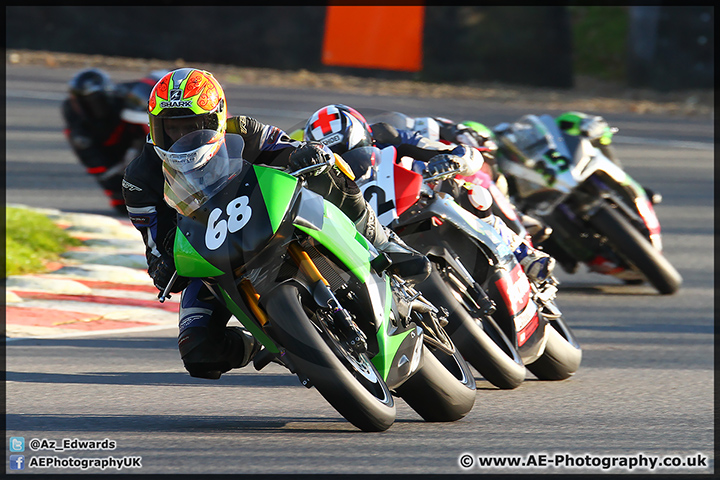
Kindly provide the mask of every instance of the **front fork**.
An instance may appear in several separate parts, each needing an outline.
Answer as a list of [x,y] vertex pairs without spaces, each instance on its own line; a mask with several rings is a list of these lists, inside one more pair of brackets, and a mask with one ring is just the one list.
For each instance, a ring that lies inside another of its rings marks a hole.
[[357,325],[352,318],[350,314],[340,303],[335,296],[330,288],[328,281],[324,278],[308,254],[300,247],[298,243],[294,242],[288,246],[288,251],[290,256],[303,273],[313,282],[313,297],[317,304],[322,307],[327,307],[330,311],[331,317],[334,323],[346,338],[350,347],[358,354],[364,353],[367,349],[367,337]]
[[447,275],[448,279],[454,283],[459,291],[463,292],[475,305],[478,312],[483,316],[489,316],[496,312],[496,306],[493,300],[491,300],[485,291],[467,270],[458,257],[451,255],[445,257],[445,260],[448,264],[461,278],[458,278],[451,274]]
[[[331,290],[328,283],[310,257],[296,241],[288,245],[288,252],[292,260],[313,284],[312,291],[313,298],[318,305],[329,309],[330,318],[340,334],[344,336],[350,347],[358,354],[365,352],[367,348],[367,338],[353,320],[348,311],[343,308]],[[263,328],[268,322],[267,312],[260,306],[260,296],[249,279],[245,278],[239,284],[239,291],[248,308]],[[276,354],[264,350],[259,353],[254,360],[255,370],[260,370],[277,358]],[[296,369],[284,356],[280,361],[294,373]],[[304,383],[308,388],[309,384]]]
[[[300,270],[312,283],[312,294],[315,301],[320,307],[328,308],[333,323],[341,334],[345,336],[350,347],[358,354],[363,353],[367,350],[367,337],[353,320],[350,314],[339,302],[331,290],[328,282],[322,275],[317,267],[309,256],[296,241],[287,246],[290,257]],[[263,327],[268,321],[267,315],[259,303],[260,296],[248,278],[241,280],[239,287],[240,292],[248,307],[260,323]]]
[[[408,322],[414,322],[422,328],[424,334],[423,342],[430,346],[438,349],[449,355],[453,355],[455,351],[455,346],[443,327],[448,324],[448,310],[441,305],[439,310],[408,282],[393,274],[390,279],[391,283],[391,288],[394,294],[399,316]],[[414,317],[410,318],[412,312]]]

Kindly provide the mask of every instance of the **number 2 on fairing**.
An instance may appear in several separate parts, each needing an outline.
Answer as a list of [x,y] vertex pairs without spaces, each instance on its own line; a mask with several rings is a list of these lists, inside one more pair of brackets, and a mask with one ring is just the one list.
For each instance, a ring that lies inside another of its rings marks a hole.
[[228,219],[219,219],[222,214],[222,209],[218,208],[214,209],[209,215],[205,238],[205,242],[208,249],[214,250],[220,247],[224,242],[227,236],[228,231],[234,233],[241,229],[247,224],[251,217],[252,213],[252,209],[249,205],[249,197],[245,196],[241,196],[236,198],[229,202],[226,208]]
[[391,199],[386,202],[386,192],[382,187],[373,185],[367,188],[364,193],[364,197],[368,203],[372,204],[372,198],[374,194],[376,197],[377,208],[375,209],[378,216],[380,216],[387,212],[391,210],[395,207],[394,201]]

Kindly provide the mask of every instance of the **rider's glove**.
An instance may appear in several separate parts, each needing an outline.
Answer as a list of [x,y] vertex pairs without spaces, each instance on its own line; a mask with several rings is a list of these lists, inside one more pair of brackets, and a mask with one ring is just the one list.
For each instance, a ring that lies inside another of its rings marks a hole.
[[432,177],[453,171],[461,167],[462,163],[460,158],[454,155],[448,154],[439,154],[431,158],[426,167],[426,177]]
[[[148,273],[152,277],[154,285],[160,292],[163,292],[171,279],[176,270],[175,267],[174,262],[163,257],[155,257],[153,256],[149,262]],[[186,277],[182,277],[178,276],[170,291],[172,293],[177,293],[185,289],[191,280]]]
[[602,116],[589,116],[582,119],[579,127],[582,134],[592,140],[602,137],[609,127],[608,124]]
[[[322,144],[317,142],[308,142],[295,149],[290,155],[288,159],[291,173],[310,166],[328,162],[331,164],[333,163],[333,156],[325,150]],[[312,175],[319,175],[324,169],[318,169],[309,173]]]
[[482,135],[474,129],[464,125],[458,124],[454,133],[455,143],[468,145],[474,147],[479,147],[483,145],[488,139]]
[[463,145],[460,145],[452,150],[451,154],[457,156],[456,158],[460,165],[460,169],[459,174],[465,176],[470,176],[476,173],[483,165],[484,161],[483,154],[478,149]]
[[[176,270],[173,258],[162,255],[158,257],[149,254],[148,265],[148,273],[153,280],[154,285],[159,291],[163,292],[170,281]],[[172,293],[177,293],[185,289],[190,282],[190,278],[178,276],[175,281],[170,291]],[[168,252],[173,252],[173,246],[175,234],[175,230],[171,230],[165,238],[163,245]]]

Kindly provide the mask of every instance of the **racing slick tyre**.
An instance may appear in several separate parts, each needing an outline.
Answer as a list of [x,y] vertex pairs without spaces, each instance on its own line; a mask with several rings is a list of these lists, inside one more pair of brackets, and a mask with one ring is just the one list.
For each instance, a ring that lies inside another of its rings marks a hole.
[[635,267],[660,294],[673,294],[678,290],[682,282],[682,277],[669,261],[638,231],[633,227],[625,217],[609,205],[604,205],[589,219],[589,223],[602,235],[606,238],[619,256],[629,264]]
[[401,385],[395,389],[397,394],[427,422],[449,422],[461,419],[471,410],[474,405],[476,394],[476,384],[470,368],[456,348],[453,356],[438,350],[431,350],[424,344],[423,349],[423,362],[420,368],[407,380]]
[[396,410],[392,394],[366,354],[357,354],[344,344],[326,325],[313,322],[303,306],[300,291],[296,285],[287,283],[270,292],[266,307],[274,337],[285,349],[301,380],[305,377],[342,416],[362,431],[385,431],[394,423]]
[[454,292],[454,286],[444,281],[436,268],[427,279],[416,287],[433,304],[444,307],[448,312],[448,324],[445,329],[463,356],[488,382],[501,389],[515,389],[525,380],[526,369],[518,352],[506,335],[496,324],[492,318],[475,319],[458,299],[463,297],[459,292]]
[[579,367],[582,357],[582,351],[580,346],[569,328],[560,317],[549,321],[546,327],[547,342],[543,354],[535,361],[527,365],[528,370],[541,380],[564,380],[573,375]]

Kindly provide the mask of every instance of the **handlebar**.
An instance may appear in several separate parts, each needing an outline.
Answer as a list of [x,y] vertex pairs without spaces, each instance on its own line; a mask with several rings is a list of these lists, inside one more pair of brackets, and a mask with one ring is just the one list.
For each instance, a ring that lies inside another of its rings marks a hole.
[[175,271],[172,276],[170,280],[165,288],[163,292],[158,295],[158,299],[162,304],[167,298],[171,298],[170,291],[178,277],[178,275],[177,271]]
[[318,169],[332,166],[332,163],[328,161],[325,162],[308,166],[288,173],[296,177],[299,177],[306,173],[306,172],[318,170]]
[[457,166],[457,168],[433,176],[427,177],[423,174],[423,181],[426,183],[431,183],[435,181],[442,180],[452,177],[460,172],[461,168]]

